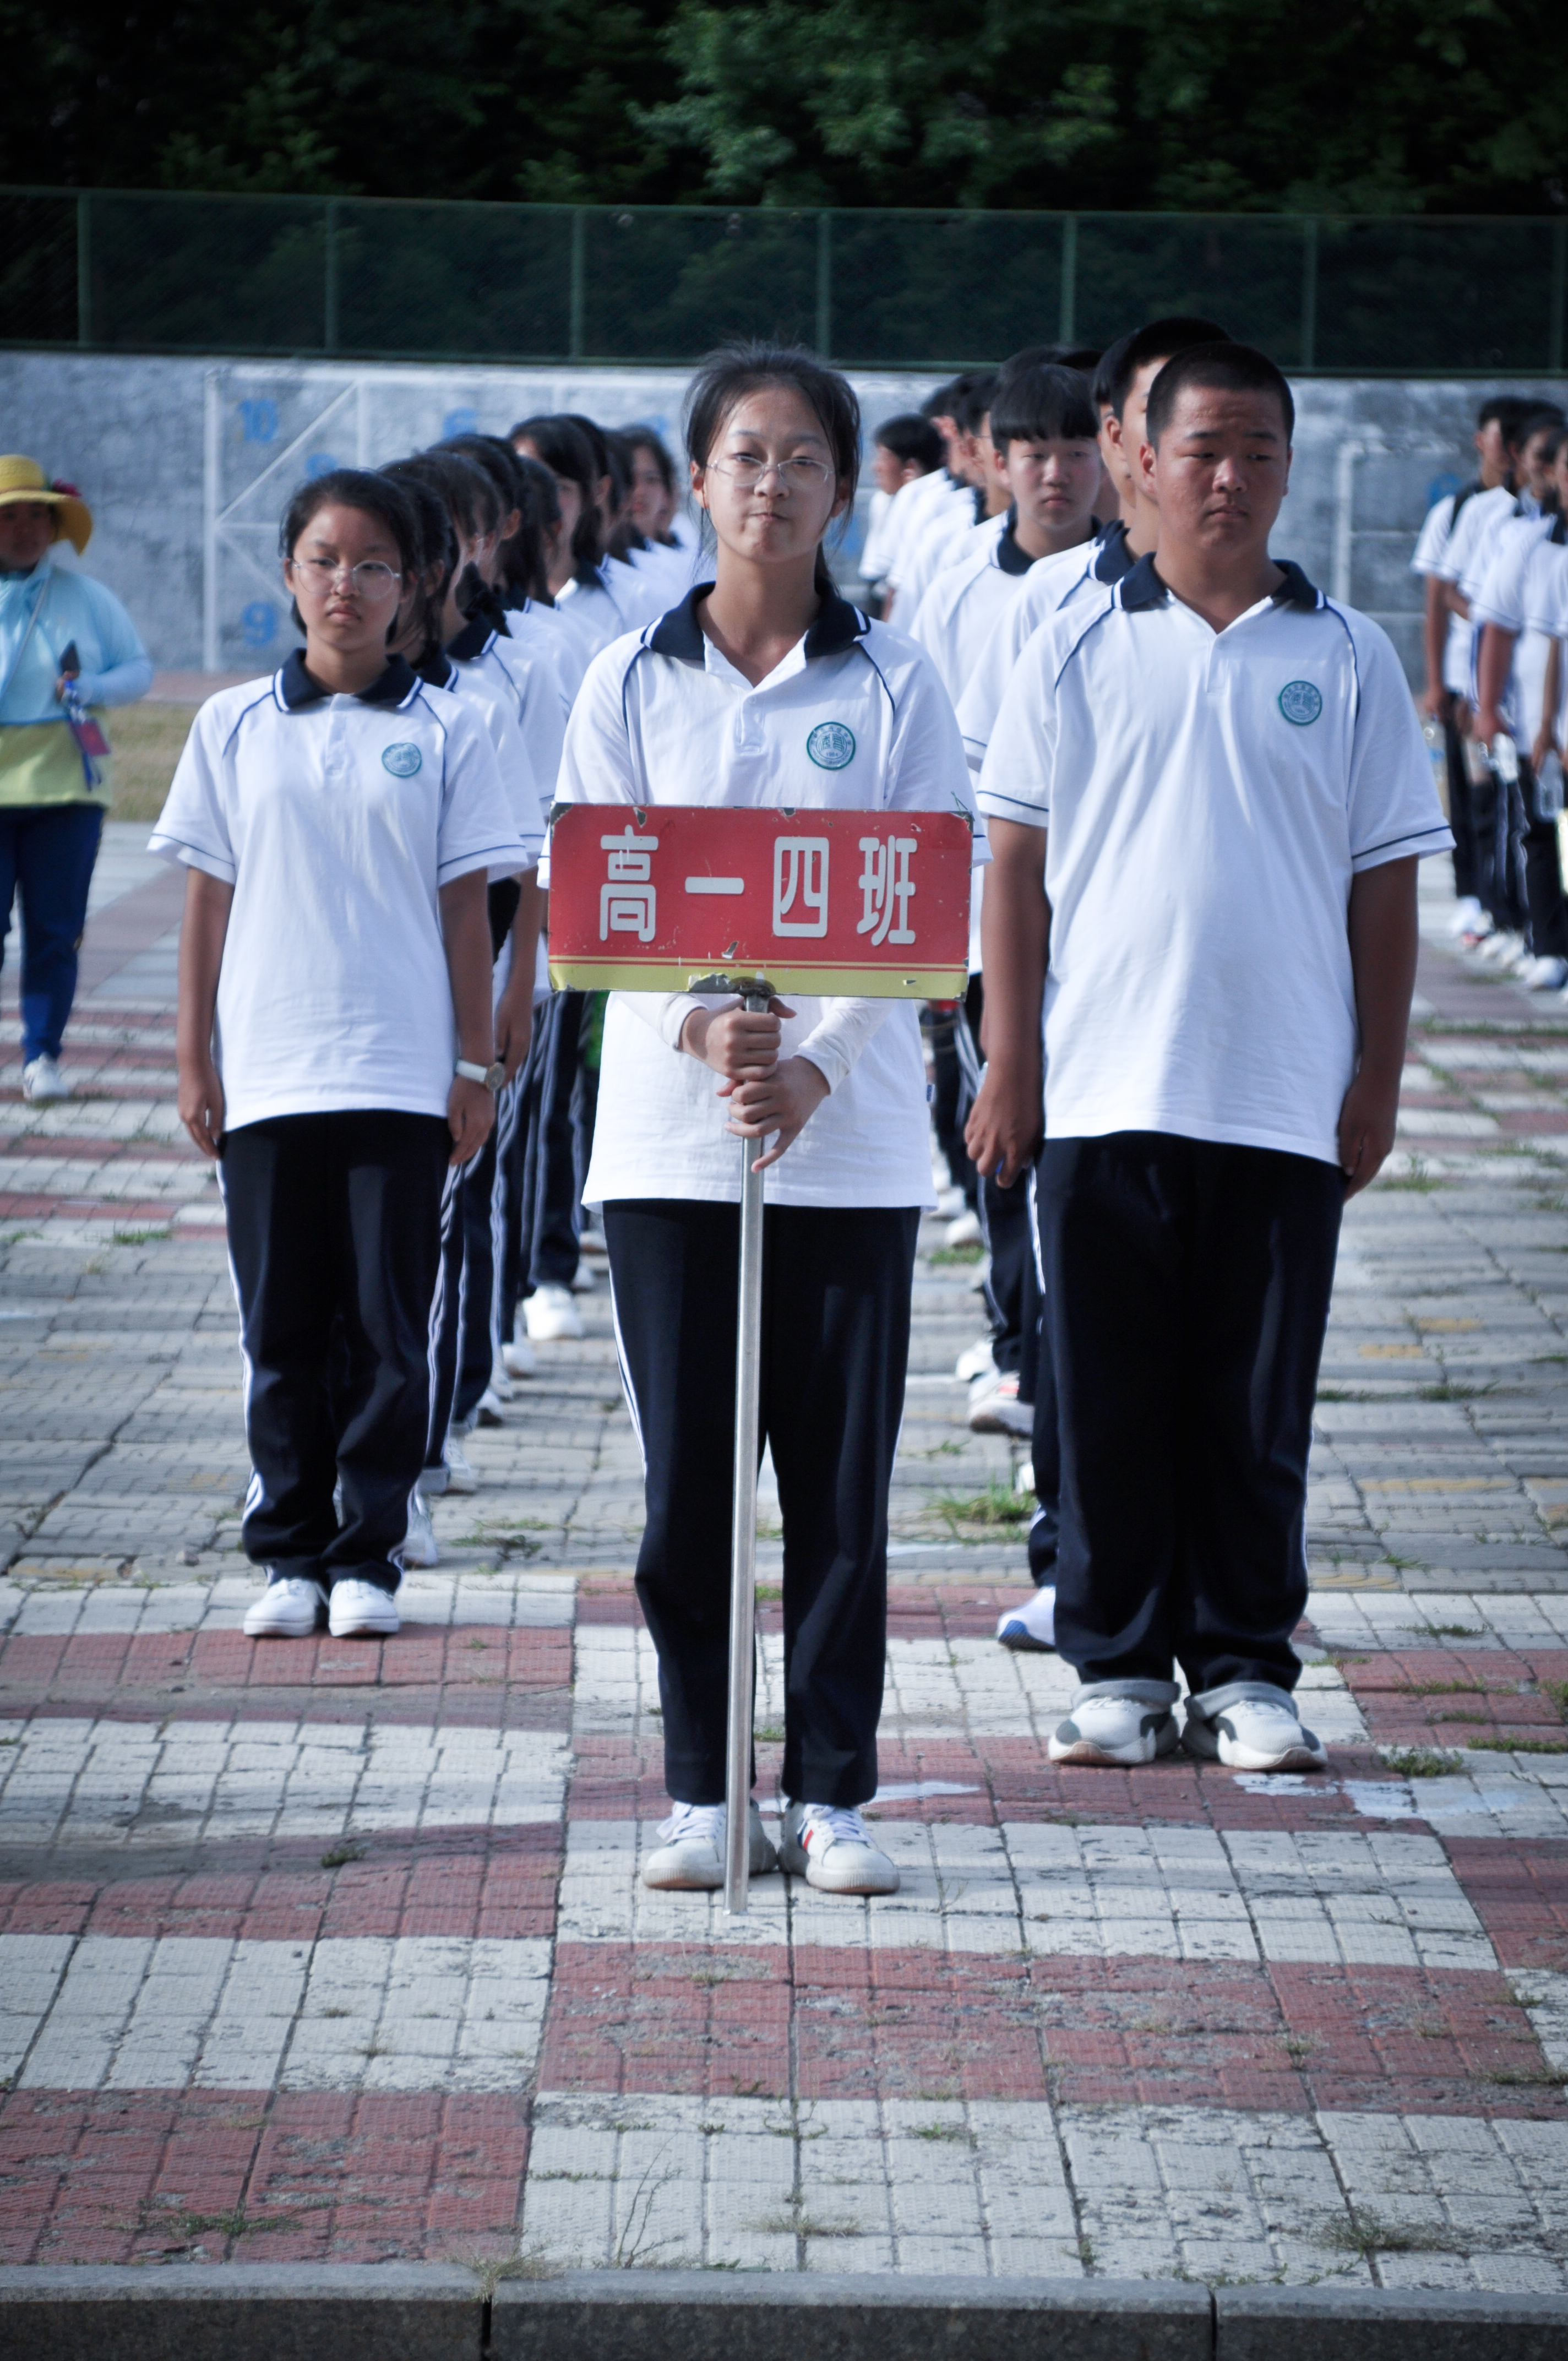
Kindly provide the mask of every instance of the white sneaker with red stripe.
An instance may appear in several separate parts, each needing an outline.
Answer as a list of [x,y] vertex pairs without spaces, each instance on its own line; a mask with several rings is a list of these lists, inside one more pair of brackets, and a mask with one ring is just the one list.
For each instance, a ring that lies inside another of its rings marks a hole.
[[888,1894],[899,1891],[900,1874],[894,1862],[872,1843],[858,1809],[792,1802],[786,1806],[780,1861],[787,1873],[804,1876],[808,1885],[824,1892],[855,1895]]

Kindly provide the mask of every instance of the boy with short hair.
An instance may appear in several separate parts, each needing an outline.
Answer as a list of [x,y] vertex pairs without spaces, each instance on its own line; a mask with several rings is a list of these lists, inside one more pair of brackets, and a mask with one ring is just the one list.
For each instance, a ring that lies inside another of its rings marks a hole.
[[899,536],[900,494],[942,467],[946,445],[932,420],[917,412],[899,413],[886,420],[874,430],[872,468],[873,485],[861,563],[861,576],[879,605],[882,586],[896,552]]
[[[977,1166],[1012,1178],[1036,1157],[1052,1354],[1060,1407],[1062,1532],[1057,1571],[1056,1638],[1080,1683],[1048,1750],[1058,1763],[1136,1765],[1177,1747],[1242,1770],[1321,1769],[1325,1751],[1296,1716],[1293,1632],[1306,1601],[1305,1491],[1311,1411],[1343,1201],[1373,1179],[1392,1145],[1416,951],[1415,862],[1450,845],[1401,666],[1385,633],[1267,554],[1289,472],[1293,401],[1280,371],[1247,346],[1209,344],[1173,357],[1151,389],[1139,470],[1159,510],[1159,544],[1102,600],[1069,607],[1033,640],[1010,685],[979,787],[995,862],[984,908],[990,1069],[967,1136]],[[1190,1686],[1184,1730],[1176,1722],[1178,1662]]]
[[1225,332],[1211,322],[1185,314],[1153,321],[1116,341],[1103,353],[1091,383],[1091,398],[1098,412],[1100,448],[1105,470],[1117,489],[1122,513],[1102,528],[1098,547],[1039,560],[1026,579],[1020,596],[999,619],[970,670],[958,716],[971,768],[979,771],[1014,665],[1032,633],[1067,601],[1090,591],[1104,594],[1157,541],[1158,511],[1139,485],[1135,466],[1148,391],[1167,359],[1195,344],[1225,341]]
[[1077,372],[1020,355],[1003,366],[992,397],[989,423],[997,478],[1010,496],[995,533],[980,537],[931,581],[908,628],[931,655],[956,705],[983,643],[1037,560],[1077,548],[1091,540],[1101,470],[1096,422],[1084,379]]

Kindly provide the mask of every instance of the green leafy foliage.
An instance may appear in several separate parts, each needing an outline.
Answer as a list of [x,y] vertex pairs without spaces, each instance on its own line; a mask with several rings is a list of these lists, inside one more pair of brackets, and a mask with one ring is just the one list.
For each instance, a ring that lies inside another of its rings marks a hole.
[[0,176],[5,181],[576,202],[1253,210],[1553,212],[1568,204],[1568,54],[1546,0],[1326,0],[1313,10],[1274,0],[992,0],[963,12],[917,0],[447,0],[438,10],[400,0],[266,0],[250,11],[185,3],[150,11],[99,0],[0,0]]

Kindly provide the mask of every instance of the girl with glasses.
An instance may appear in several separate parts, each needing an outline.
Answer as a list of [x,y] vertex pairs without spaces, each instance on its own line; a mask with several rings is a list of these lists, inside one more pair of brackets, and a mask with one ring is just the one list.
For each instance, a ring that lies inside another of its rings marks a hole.
[[[644,1457],[646,1524],[639,1555],[638,1591],[658,1653],[671,1813],[644,1853],[642,1879],[652,1886],[711,1891],[723,1885],[727,1653],[739,1250],[739,1145],[746,1141],[768,1172],[761,1427],[772,1449],[784,1519],[785,1868],[828,1893],[887,1894],[899,1878],[860,1816],[873,1793],[885,1651],[888,1488],[904,1396],[913,1266],[920,1211],[933,1203],[924,1065],[914,1004],[797,996],[751,1015],[728,995],[615,994],[607,1009],[594,1153],[583,1196],[602,1207],[623,1374]],[[693,495],[714,535],[713,565],[680,605],[596,658],[572,714],[557,798],[620,807],[697,804],[974,812],[954,714],[925,652],[839,598],[823,543],[853,501],[860,445],[859,406],[846,380],[803,352],[757,346],[722,352],[696,377],[685,418]],[[753,1805],[749,1846],[753,1874],[777,1864]]]

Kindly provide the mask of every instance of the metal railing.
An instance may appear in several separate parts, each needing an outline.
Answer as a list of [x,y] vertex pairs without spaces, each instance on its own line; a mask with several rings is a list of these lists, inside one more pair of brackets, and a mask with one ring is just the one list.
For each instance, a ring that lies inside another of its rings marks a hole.
[[1537,375],[1564,368],[1568,218],[959,212],[540,206],[410,200],[0,189],[0,344],[85,350],[552,363],[686,364],[727,335],[787,335],[855,368],[945,368],[1053,338],[1097,345],[1158,312],[1206,313],[1299,373],[1398,376]]

